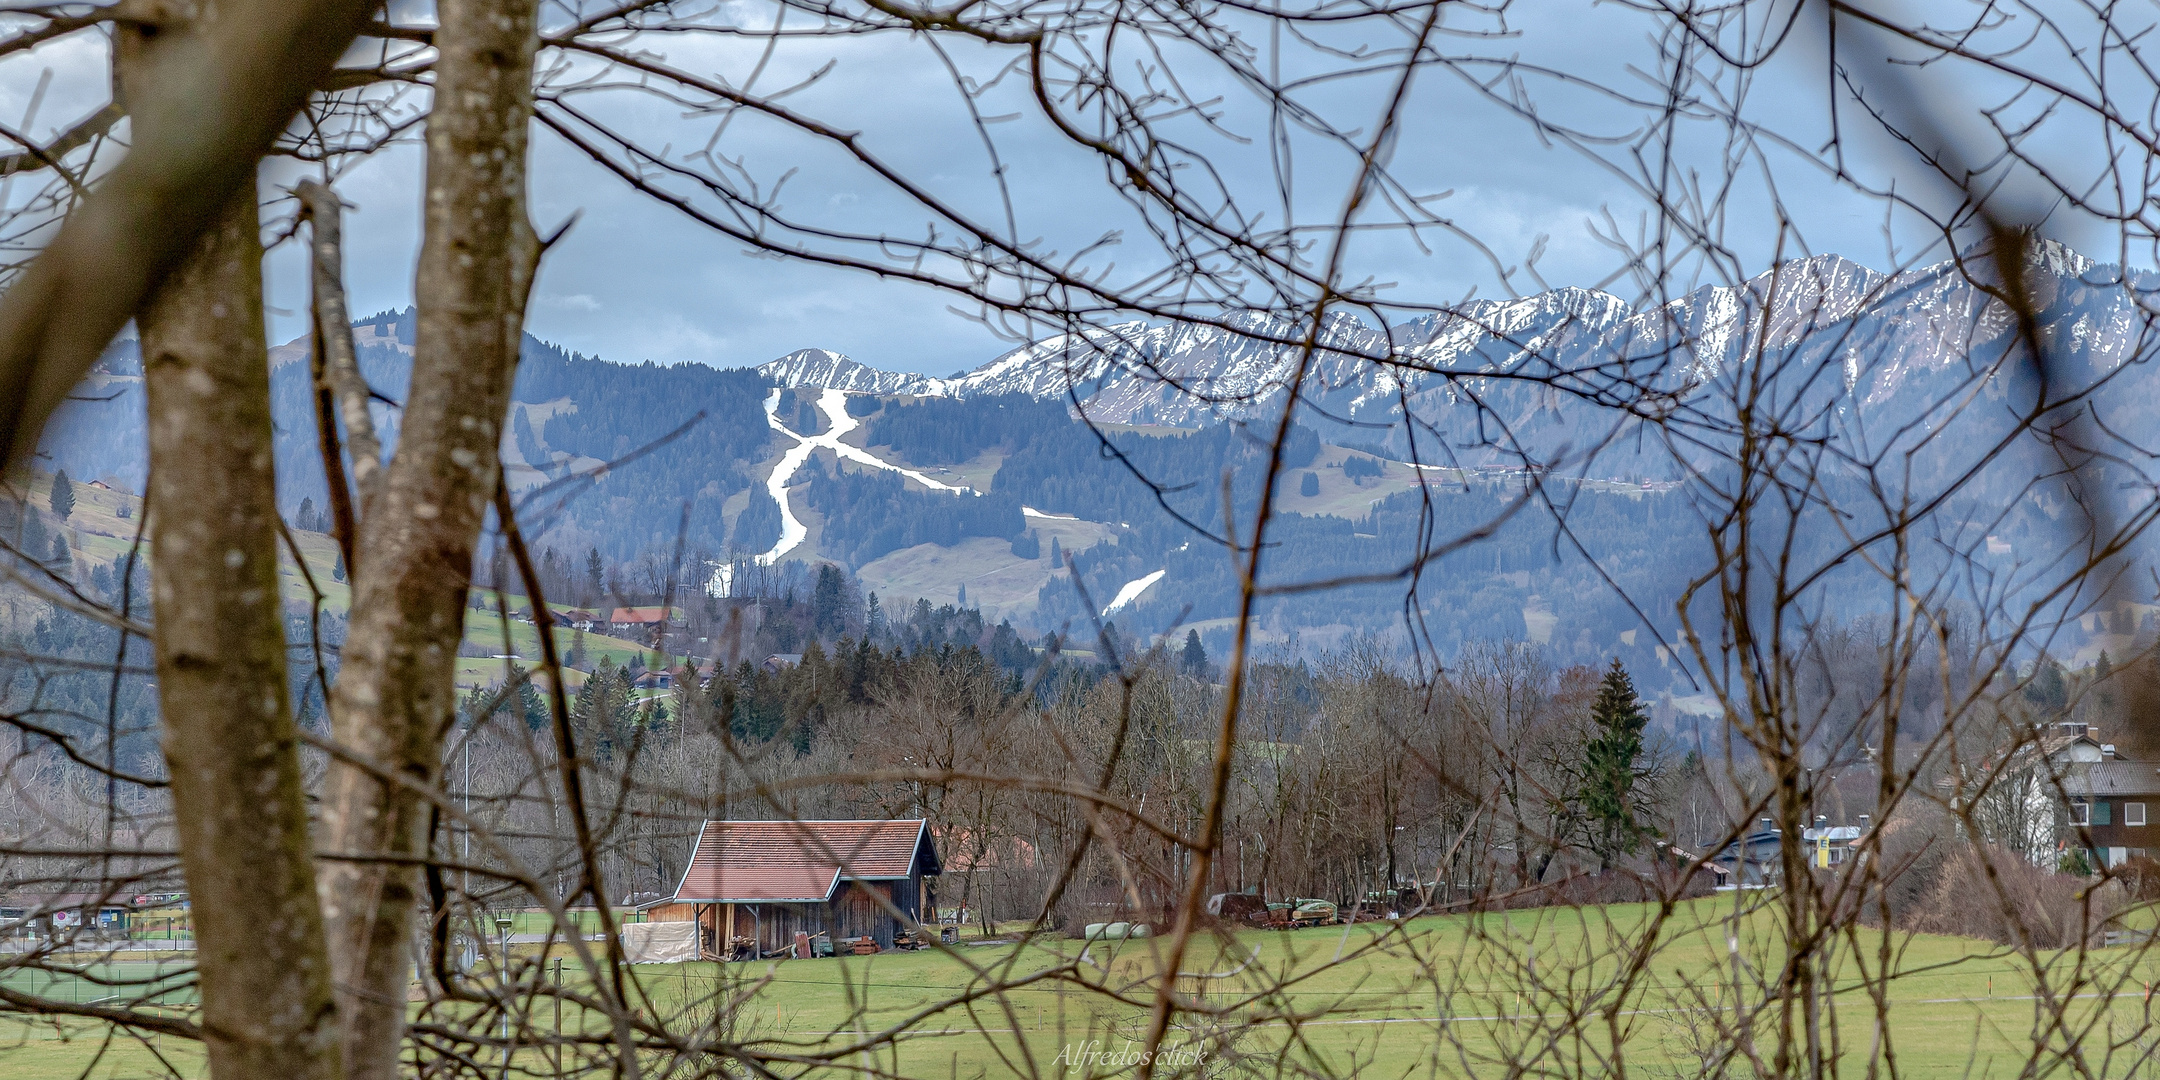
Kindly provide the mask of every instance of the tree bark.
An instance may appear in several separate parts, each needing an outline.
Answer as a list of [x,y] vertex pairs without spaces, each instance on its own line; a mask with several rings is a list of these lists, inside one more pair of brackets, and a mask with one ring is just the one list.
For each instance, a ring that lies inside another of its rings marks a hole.
[[136,50],[136,82],[156,88],[124,104],[130,119],[128,154],[95,182],[93,191],[0,300],[0,466],[22,462],[33,452],[44,422],[148,297],[217,221],[236,190],[253,188],[256,164],[380,5],[379,0],[229,0],[216,4],[115,4],[116,40],[140,43],[155,35],[157,48]]
[[148,405],[149,502],[157,668],[177,836],[191,900],[204,1033],[212,1075],[220,1080],[332,1080],[341,1074],[325,932],[317,902],[309,824],[287,684],[286,646],[277,565],[277,523],[255,186],[250,182],[234,195],[217,221],[147,302],[139,315]]
[[[440,4],[434,106],[428,124],[424,235],[416,286],[419,301],[413,371],[396,453],[361,523],[352,614],[332,706],[338,741],[386,769],[427,785],[439,776],[441,742],[453,721],[457,699],[453,680],[478,532],[498,478],[498,449],[522,332],[524,306],[539,247],[527,218],[525,169],[537,11],[528,0],[447,0]],[[319,884],[329,922],[350,1076],[375,1080],[395,1077],[412,958],[406,953],[420,881],[410,862],[325,864]],[[332,850],[414,857],[426,850],[427,807],[411,789],[387,785],[365,770],[340,761],[329,771],[324,800],[325,842]]]
[[311,228],[311,301],[316,347],[314,370],[321,425],[344,421],[344,444],[350,449],[352,483],[358,490],[359,506],[355,508],[331,428],[324,428],[325,470],[330,482],[329,497],[338,540],[349,568],[354,561],[357,524],[380,481],[382,448],[372,423],[369,388],[358,366],[342,274],[342,203],[332,189],[310,178],[294,188]]

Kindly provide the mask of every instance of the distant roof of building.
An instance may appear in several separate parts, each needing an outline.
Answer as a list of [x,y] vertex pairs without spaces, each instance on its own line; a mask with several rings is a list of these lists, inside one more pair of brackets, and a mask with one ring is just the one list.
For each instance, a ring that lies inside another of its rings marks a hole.
[[2062,781],[2065,794],[2075,797],[2103,797],[2123,795],[2147,795],[2160,796],[2160,768],[2149,762],[2135,762],[2120,760],[2073,763],[2064,768]]
[[657,624],[666,621],[680,621],[683,617],[681,609],[661,606],[614,607],[608,621],[617,624]]
[[1852,825],[1839,826],[1807,827],[1802,832],[1804,840],[1816,841],[1820,840],[1849,842],[1858,840],[1865,831],[1860,826]]
[[830,898],[842,880],[892,880],[909,878],[921,862],[923,874],[938,874],[942,868],[924,819],[825,821],[709,821],[704,824],[673,901],[694,903],[821,902]]

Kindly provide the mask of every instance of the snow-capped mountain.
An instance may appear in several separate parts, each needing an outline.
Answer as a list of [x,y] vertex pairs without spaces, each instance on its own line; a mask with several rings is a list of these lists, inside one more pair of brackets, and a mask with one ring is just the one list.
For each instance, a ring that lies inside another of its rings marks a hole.
[[905,394],[924,395],[941,395],[950,393],[944,380],[916,374],[888,372],[862,364],[845,355],[827,350],[811,348],[799,350],[759,366],[758,372],[780,386],[836,389],[850,392],[883,395]]
[[[1301,390],[1319,413],[1357,422],[1389,424],[1405,409],[1432,421],[1470,394],[1505,413],[1565,409],[1564,401],[1647,384],[1678,392],[1709,386],[1761,355],[1839,365],[1841,389],[1864,406],[1885,406],[1916,378],[1953,369],[1969,376],[2004,353],[2015,327],[2010,311],[1981,288],[1991,262],[1974,256],[1887,275],[1831,254],[1790,262],[1734,286],[1711,286],[1640,308],[1607,293],[1568,287],[1519,299],[1475,301],[1382,328],[1345,311],[1328,315]],[[1187,426],[1272,412],[1296,368],[1304,327],[1271,313],[1241,312],[1209,324],[1122,324],[1063,334],[1016,349],[949,380],[884,372],[832,353],[806,349],[763,366],[760,372],[786,386],[966,397],[1020,392],[1040,399],[1071,396],[1097,422]],[[2046,241],[2031,252],[2029,278],[2040,304],[2042,333],[2052,352],[2089,376],[2153,351],[2153,318],[2137,299],[2160,287],[2160,276],[2099,264]],[[1533,394],[1510,376],[1536,375],[1553,384]]]

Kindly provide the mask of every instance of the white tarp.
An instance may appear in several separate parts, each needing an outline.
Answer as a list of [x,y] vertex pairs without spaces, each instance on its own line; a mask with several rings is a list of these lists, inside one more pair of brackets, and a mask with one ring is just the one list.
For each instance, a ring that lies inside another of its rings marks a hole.
[[625,960],[634,964],[690,962],[698,959],[697,923],[691,921],[627,923],[621,929]]

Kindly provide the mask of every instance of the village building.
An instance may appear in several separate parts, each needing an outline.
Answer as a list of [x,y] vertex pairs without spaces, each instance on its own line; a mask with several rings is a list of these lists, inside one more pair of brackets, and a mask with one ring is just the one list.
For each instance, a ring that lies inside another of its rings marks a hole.
[[2131,857],[2147,857],[2160,843],[2149,813],[2160,808],[2160,768],[2149,762],[2134,762],[2114,757],[2111,745],[2104,760],[2076,763],[2064,769],[2061,784],[2065,805],[2062,819],[2064,827],[2063,850],[2084,847],[2094,868],[2118,866]]
[[1776,884],[1782,878],[1782,833],[1766,818],[1761,821],[1759,829],[1727,843],[1706,862],[1718,877],[1720,887],[1760,888]]
[[613,635],[640,642],[648,641],[656,631],[679,630],[687,625],[681,608],[654,605],[654,606],[615,607],[608,618],[608,629]]
[[772,956],[798,946],[798,934],[830,944],[867,937],[886,949],[935,907],[932,879],[943,872],[938,852],[925,820],[924,819],[828,821],[706,821],[702,827],[675,892],[640,908],[647,922],[696,922],[700,957]]
[[1856,825],[1830,825],[1826,816],[1818,816],[1814,825],[1803,830],[1802,834],[1809,863],[1818,869],[1835,869],[1857,859],[1862,854],[1861,846],[1869,830],[1870,815],[1860,815]]

